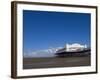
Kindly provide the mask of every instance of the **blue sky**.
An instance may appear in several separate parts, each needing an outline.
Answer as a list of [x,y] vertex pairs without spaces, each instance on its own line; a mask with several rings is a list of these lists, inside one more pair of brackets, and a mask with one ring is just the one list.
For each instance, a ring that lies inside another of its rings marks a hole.
[[61,12],[55,12],[39,11],[23,10],[23,40],[24,52],[30,50],[38,50],[47,49],[51,47],[61,47],[59,46],[63,47],[66,43],[72,44],[73,43],[88,44],[86,45],[90,46],[90,28],[91,24],[90,26],[91,15],[87,13],[77,13]]

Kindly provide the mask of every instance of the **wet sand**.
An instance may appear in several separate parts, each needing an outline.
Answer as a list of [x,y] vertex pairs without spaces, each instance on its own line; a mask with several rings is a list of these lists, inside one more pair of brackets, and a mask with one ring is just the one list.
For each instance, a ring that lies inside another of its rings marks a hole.
[[30,69],[43,68],[49,68],[62,67],[69,67],[82,66],[90,66],[91,65],[90,56],[82,56],[84,57],[80,56],[82,57],[58,57],[44,58],[24,58],[23,61],[23,69]]

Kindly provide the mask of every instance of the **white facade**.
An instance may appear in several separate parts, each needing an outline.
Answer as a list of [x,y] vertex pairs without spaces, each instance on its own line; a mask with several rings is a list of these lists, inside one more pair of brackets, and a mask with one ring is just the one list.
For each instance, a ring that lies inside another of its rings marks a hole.
[[66,52],[69,51],[67,52],[74,51],[79,51],[87,48],[87,47],[86,43],[85,45],[77,44],[79,43],[76,43],[72,44],[66,44],[64,48],[58,50],[57,52]]
[[85,43],[85,45],[77,44],[79,43],[75,43],[73,44],[69,45],[71,44],[66,44],[65,47],[66,51],[73,51],[82,50],[88,47],[87,46]]

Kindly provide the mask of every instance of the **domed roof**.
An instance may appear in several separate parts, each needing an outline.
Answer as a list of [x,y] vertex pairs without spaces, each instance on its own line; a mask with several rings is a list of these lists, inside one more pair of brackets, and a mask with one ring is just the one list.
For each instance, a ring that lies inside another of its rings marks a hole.
[[80,47],[78,48],[84,47],[82,48],[86,47],[86,45],[82,45],[78,43],[75,43],[71,44],[66,44],[65,48],[71,47],[69,48],[74,47]]

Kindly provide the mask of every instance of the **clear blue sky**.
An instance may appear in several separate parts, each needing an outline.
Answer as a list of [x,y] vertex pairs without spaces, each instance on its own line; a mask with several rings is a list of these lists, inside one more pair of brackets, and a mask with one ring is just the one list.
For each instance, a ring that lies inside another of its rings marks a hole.
[[23,10],[23,39],[24,51],[31,50],[38,50],[47,49],[51,47],[62,47],[67,43],[72,44],[70,43],[74,43],[87,44],[89,47],[90,45],[90,28],[91,24],[90,26],[91,15],[87,13],[77,13],[61,12],[55,12],[39,11]]

